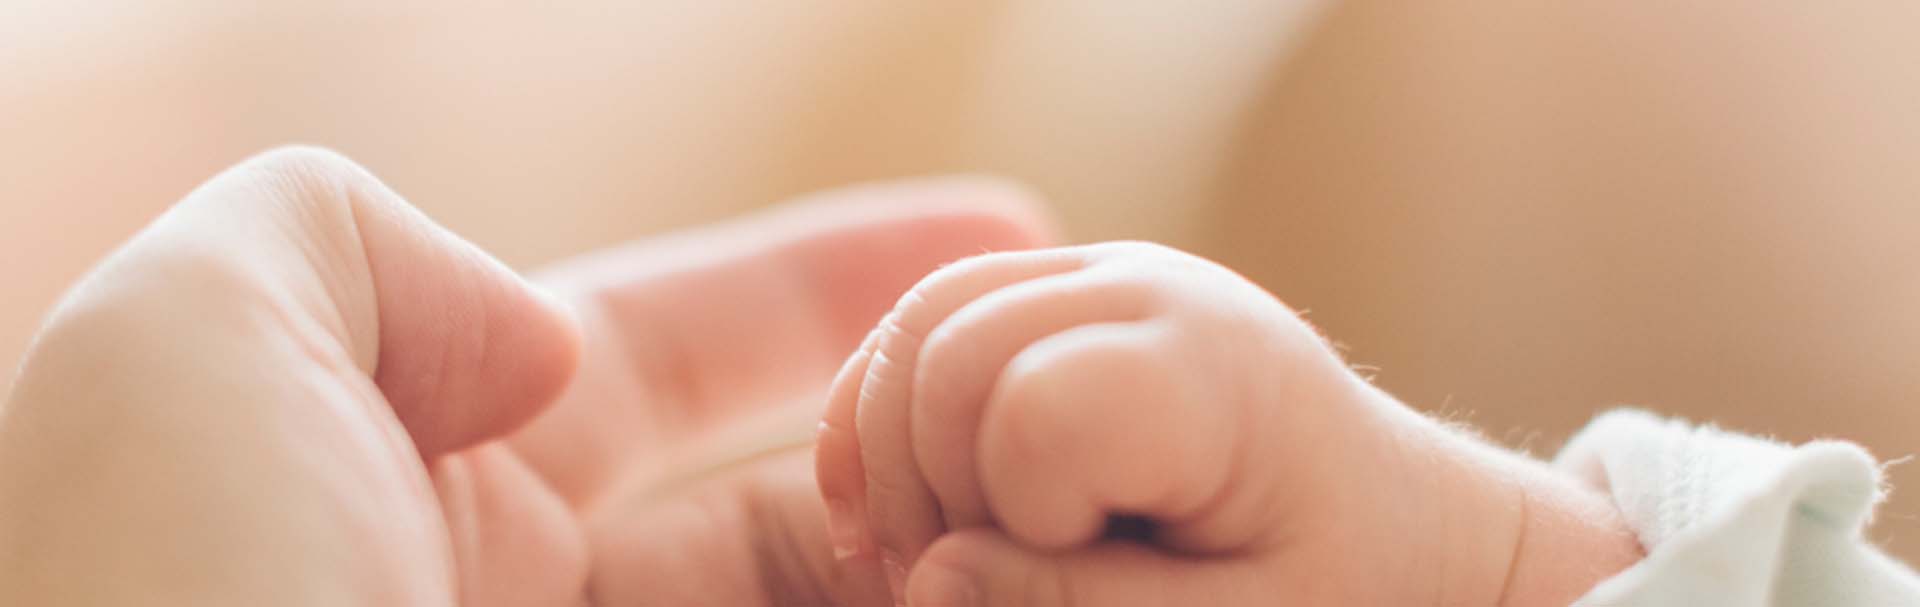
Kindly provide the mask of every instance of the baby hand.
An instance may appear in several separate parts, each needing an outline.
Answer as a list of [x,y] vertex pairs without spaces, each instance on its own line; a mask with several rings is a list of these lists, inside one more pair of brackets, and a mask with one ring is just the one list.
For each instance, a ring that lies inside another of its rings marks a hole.
[[[883,560],[896,596],[915,606],[1204,604],[1525,605],[1574,597],[1613,561],[1579,568],[1587,577],[1543,590],[1523,557],[1559,546],[1528,547],[1532,520],[1584,529],[1586,517],[1553,514],[1601,508],[1526,462],[1442,429],[1352,374],[1309,326],[1267,293],[1223,267],[1148,243],[1109,244],[975,257],[933,273],[909,293],[844,367],[833,387],[815,462],[838,554]],[[1612,525],[1596,536],[1623,555],[1631,563],[1632,536]]]

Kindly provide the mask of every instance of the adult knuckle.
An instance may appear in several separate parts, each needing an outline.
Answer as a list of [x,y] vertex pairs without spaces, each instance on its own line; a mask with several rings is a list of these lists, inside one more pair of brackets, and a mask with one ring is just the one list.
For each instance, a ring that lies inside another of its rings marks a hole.
[[324,190],[346,184],[362,178],[364,171],[358,164],[338,152],[325,148],[301,145],[293,145],[273,148],[249,158],[240,165],[241,170],[270,181],[278,181],[297,189],[318,187]]
[[355,231],[357,216],[366,206],[395,207],[404,204],[362,166],[336,151],[312,146],[286,146],[268,150],[245,160],[231,171],[233,184],[217,197],[228,204],[269,205],[276,216],[289,219],[295,227],[317,231],[324,235],[347,235]]

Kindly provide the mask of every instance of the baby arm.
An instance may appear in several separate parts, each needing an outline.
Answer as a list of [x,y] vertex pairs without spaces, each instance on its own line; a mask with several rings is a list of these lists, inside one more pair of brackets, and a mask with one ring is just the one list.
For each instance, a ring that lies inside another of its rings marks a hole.
[[[916,285],[849,361],[833,387],[816,459],[837,552],[846,558],[882,560],[896,594],[916,606],[1002,605],[1273,604],[1560,606],[1637,559],[1640,548],[1605,498],[1555,475],[1529,459],[1488,446],[1420,416],[1350,372],[1310,327],[1271,296],[1223,267],[1166,248],[1132,242],[981,256],[942,269]],[[1118,542],[1108,531],[1118,517],[1149,522],[1143,537]]]

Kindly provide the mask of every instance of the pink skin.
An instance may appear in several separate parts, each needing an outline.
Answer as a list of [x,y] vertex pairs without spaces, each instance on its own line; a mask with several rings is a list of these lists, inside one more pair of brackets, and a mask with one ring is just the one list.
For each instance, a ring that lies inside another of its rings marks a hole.
[[[847,362],[832,390],[816,453],[816,471],[837,553],[848,562],[880,561],[895,599],[917,607],[1182,604],[1503,605],[1511,607],[1566,605],[1594,583],[1638,559],[1638,545],[1603,498],[1519,457],[1442,428],[1352,374],[1311,328],[1269,294],[1216,264],[1152,244],[1108,244],[975,257],[939,270],[914,288]],[[1159,525],[1147,544],[1101,539],[1110,515],[1145,516]]]
[[759,216],[587,256],[549,271],[542,290],[425,218],[366,171],[330,151],[291,148],[254,157],[207,182],[93,271],[55,310],[0,411],[0,605],[872,605],[887,601],[879,572],[834,561],[804,448],[743,460],[727,450],[771,435],[807,437],[835,368],[899,294],[940,264],[965,255],[1041,245],[1046,230],[1020,191],[985,179],[921,180],[831,192]]
[[[840,373],[818,463],[840,524],[832,535],[800,452],[739,459],[729,446],[755,443],[790,419],[814,416],[840,358],[915,278],[959,255],[1040,244],[1045,232],[1018,191],[976,179],[906,183],[837,192],[757,218],[586,257],[546,275],[564,306],[422,216],[365,171],[331,152],[292,149],[259,156],[213,179],[107,260],[63,301],[32,349],[0,417],[0,604],[574,604],[875,605],[894,589],[933,605],[958,586],[993,604],[1270,601],[1278,595],[1324,604],[1488,604],[1501,593],[1518,606],[1613,570],[1633,552],[1585,512],[1606,508],[1528,465],[1433,427],[1347,374],[1291,314],[1226,271],[1160,248],[1120,245],[984,257],[953,265],[922,284]],[[1088,544],[1108,512],[1154,515],[1167,524],[1157,546]],[[1331,473],[1330,460],[1375,474],[1369,481]],[[877,553],[900,563],[889,589]],[[848,558],[834,559],[827,538],[838,537]]]

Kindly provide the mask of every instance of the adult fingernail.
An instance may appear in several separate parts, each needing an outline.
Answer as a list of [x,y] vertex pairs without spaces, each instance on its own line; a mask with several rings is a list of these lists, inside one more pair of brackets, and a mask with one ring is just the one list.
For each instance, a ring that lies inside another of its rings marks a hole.
[[895,606],[903,607],[907,605],[905,598],[907,571],[898,553],[891,550],[882,550],[882,563]]
[[844,560],[860,555],[864,550],[865,545],[863,528],[860,524],[860,517],[848,501],[841,499],[830,499],[825,502],[828,513],[829,537],[836,560]]
[[972,577],[950,567],[934,565],[923,565],[915,572],[913,593],[908,604],[912,607],[984,607],[985,605],[977,585]]

